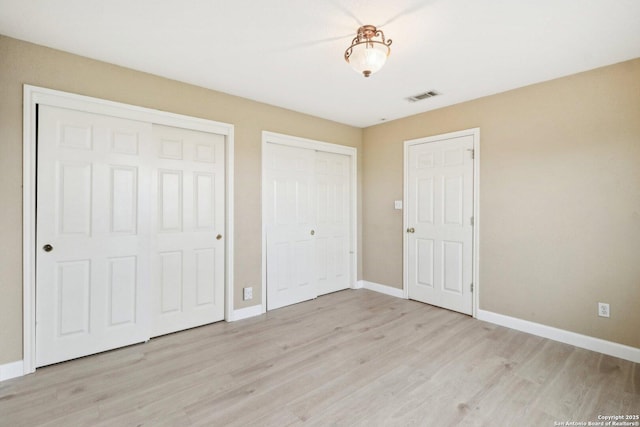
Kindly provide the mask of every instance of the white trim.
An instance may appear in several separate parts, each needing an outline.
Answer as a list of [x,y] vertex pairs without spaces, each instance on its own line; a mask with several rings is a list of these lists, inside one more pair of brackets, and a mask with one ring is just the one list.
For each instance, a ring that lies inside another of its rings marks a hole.
[[23,370],[25,374],[35,372],[35,247],[36,165],[37,105],[47,105],[151,123],[225,135],[225,143],[227,180],[226,185],[226,267],[225,290],[226,297],[225,316],[227,320],[232,313],[233,302],[234,264],[234,206],[233,202],[234,176],[234,126],[229,124],[95,98],[49,89],[24,84],[23,121]]
[[478,310],[476,318],[480,320],[495,324],[567,344],[631,361],[636,363],[640,363],[640,349],[609,341],[572,332],[525,320],[483,310]]
[[399,298],[406,299],[404,295],[403,289],[393,287],[386,285],[376,283],[367,281],[362,281],[363,288],[366,289],[387,295]]
[[474,136],[474,187],[473,191],[474,203],[474,218],[473,241],[473,295],[472,316],[476,317],[479,311],[480,279],[479,271],[480,261],[480,223],[481,225],[480,211],[480,128],[473,128]]
[[[262,140],[261,181],[264,185],[265,179],[265,153],[267,144],[276,144],[332,153],[350,156],[351,176],[351,249],[350,253],[351,257],[350,261],[351,271],[350,284],[351,288],[356,288],[358,273],[357,269],[358,263],[358,243],[357,239],[358,233],[357,206],[358,195],[357,194],[357,149],[353,147],[319,141],[266,131],[262,131]],[[266,312],[266,306],[267,292],[266,285],[267,281],[266,268],[266,213],[262,208],[262,282],[261,286],[262,292],[262,304],[264,312]],[[265,205],[265,186],[262,184],[262,192],[261,201],[263,208]]]
[[262,304],[256,305],[240,309],[234,310],[231,319],[228,321],[237,321],[242,320],[253,317],[259,316],[265,313]]
[[212,133],[227,135],[232,134],[233,125],[225,123],[148,108],[81,95],[50,89],[28,85],[24,85],[25,100],[30,101],[29,103],[48,105],[69,109],[127,119]]
[[362,280],[357,280],[352,287],[352,289],[360,289],[364,288],[364,281]]
[[262,137],[263,145],[266,143],[272,143],[281,145],[297,147],[332,153],[341,154],[349,156],[355,156],[357,152],[357,148],[353,147],[336,144],[320,141],[299,137],[267,131],[262,131]]
[[408,222],[408,210],[406,209],[408,198],[408,171],[409,163],[408,152],[410,146],[465,136],[473,136],[474,159],[473,164],[474,171],[473,198],[473,214],[474,218],[473,235],[473,266],[472,281],[473,285],[472,306],[472,316],[477,317],[479,302],[480,283],[479,278],[479,263],[480,253],[479,249],[480,221],[480,127],[443,134],[404,141],[403,188],[403,253],[403,286],[402,290],[404,298],[408,298],[408,240],[407,235],[404,231],[409,227]]
[[409,158],[408,141],[405,140],[403,150],[403,209],[402,213],[403,217],[402,230],[403,241],[402,244],[403,252],[402,256],[403,276],[402,286],[403,298],[408,299],[409,297],[408,283],[409,279],[408,260],[408,239],[406,231],[408,227],[408,208],[407,210],[409,195],[409,180],[408,176]]
[[0,365],[0,382],[14,378],[22,376],[25,374],[22,360],[14,362]]
[[36,195],[36,148],[35,141],[37,121],[37,104],[36,95],[32,87],[24,85],[23,112],[23,240],[22,244],[23,250],[23,374],[35,372],[35,280],[36,276],[35,253],[35,238],[36,224],[35,217]]
[[235,264],[234,257],[234,196],[234,158],[235,154],[234,145],[234,125],[227,125],[230,126],[226,135],[226,143],[225,148],[226,162],[225,166],[226,174],[225,204],[226,210],[226,249],[225,257],[226,261],[225,270],[225,294],[226,298],[225,305],[225,320],[229,321],[232,315],[234,304],[234,268]]

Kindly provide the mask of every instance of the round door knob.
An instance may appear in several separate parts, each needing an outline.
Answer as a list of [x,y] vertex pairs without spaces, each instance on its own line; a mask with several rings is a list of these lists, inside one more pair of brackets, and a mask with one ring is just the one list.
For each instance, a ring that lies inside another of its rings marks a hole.
[[415,228],[411,227],[412,228],[407,228],[407,233],[415,233]]
[[53,250],[53,246],[49,244],[45,244],[43,247],[43,250],[46,252],[51,252]]
[[220,234],[219,233],[216,237],[216,240],[220,240],[222,239],[222,235]]
[[312,229],[310,233],[312,236],[315,235],[315,231],[313,230]]

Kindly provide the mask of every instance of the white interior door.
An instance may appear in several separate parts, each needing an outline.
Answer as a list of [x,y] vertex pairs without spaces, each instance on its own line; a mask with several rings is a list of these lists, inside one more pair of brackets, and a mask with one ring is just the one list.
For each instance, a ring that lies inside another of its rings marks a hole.
[[473,229],[472,225],[473,207],[473,136],[469,135],[408,146],[408,225],[407,233],[408,247],[408,286],[409,298],[467,314],[472,314],[472,295]]
[[149,320],[148,303],[149,238],[150,232],[148,195],[150,172],[143,159],[150,153],[151,124],[40,105],[38,121],[38,139],[36,295],[36,366],[41,366],[147,340]]
[[350,157],[345,155],[325,152],[316,152],[315,189],[317,203],[316,252],[317,294],[321,295],[349,288],[350,284],[350,173]]
[[154,248],[152,259],[152,278],[155,288],[153,294],[153,318],[152,337],[210,323],[224,319],[225,241],[224,231],[225,223],[225,137],[220,135],[158,125],[153,125],[156,170],[153,176],[152,192]]
[[267,265],[267,309],[271,310],[303,301],[315,298],[317,294],[315,263],[316,259],[315,248],[316,209],[314,189],[315,163],[315,150],[297,148],[274,144],[267,144],[265,150],[265,206]]

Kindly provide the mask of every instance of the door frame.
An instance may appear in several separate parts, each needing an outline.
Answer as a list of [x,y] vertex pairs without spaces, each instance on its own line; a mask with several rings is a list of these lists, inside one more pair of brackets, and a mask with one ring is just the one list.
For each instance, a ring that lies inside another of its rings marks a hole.
[[266,263],[267,256],[266,239],[266,216],[264,208],[266,204],[266,187],[265,183],[266,177],[266,154],[267,144],[275,144],[345,155],[350,157],[350,207],[351,211],[350,220],[351,225],[350,236],[350,285],[352,289],[357,289],[358,265],[358,232],[357,209],[358,202],[357,185],[357,149],[353,147],[330,143],[283,134],[263,130],[262,135],[261,159],[262,205],[262,241],[261,245],[262,251],[262,279],[261,290],[262,294],[261,313],[266,313],[267,278]]
[[459,137],[468,136],[473,136],[473,169],[473,222],[474,220],[473,230],[472,283],[473,283],[472,302],[472,316],[477,317],[479,305],[479,293],[480,289],[479,272],[479,243],[480,217],[479,213],[480,155],[480,128],[473,128],[464,130],[414,139],[404,141],[403,192],[404,207],[403,212],[403,298],[409,299],[408,280],[408,237],[405,231],[409,226],[408,215],[408,200],[409,196],[408,191],[409,179],[408,175],[409,167],[409,148],[412,146]]
[[225,243],[225,320],[230,320],[233,311],[234,221],[234,170],[234,125],[112,101],[24,84],[23,92],[23,274],[23,371],[25,375],[35,371],[36,337],[35,333],[36,315],[36,208],[37,158],[37,105],[46,105],[139,121],[205,132],[220,134],[225,136],[225,166],[226,170],[225,209],[226,218],[225,231],[226,236]]

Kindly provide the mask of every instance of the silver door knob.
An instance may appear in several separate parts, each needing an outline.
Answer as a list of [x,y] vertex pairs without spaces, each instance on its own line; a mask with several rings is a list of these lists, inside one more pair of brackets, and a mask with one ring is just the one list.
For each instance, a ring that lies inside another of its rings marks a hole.
[[407,233],[415,233],[415,228],[411,227],[412,228],[407,228]]
[[315,235],[315,231],[313,230],[311,230],[310,233],[312,236]]
[[53,250],[53,246],[49,244],[45,244],[42,249],[46,252],[51,252]]

